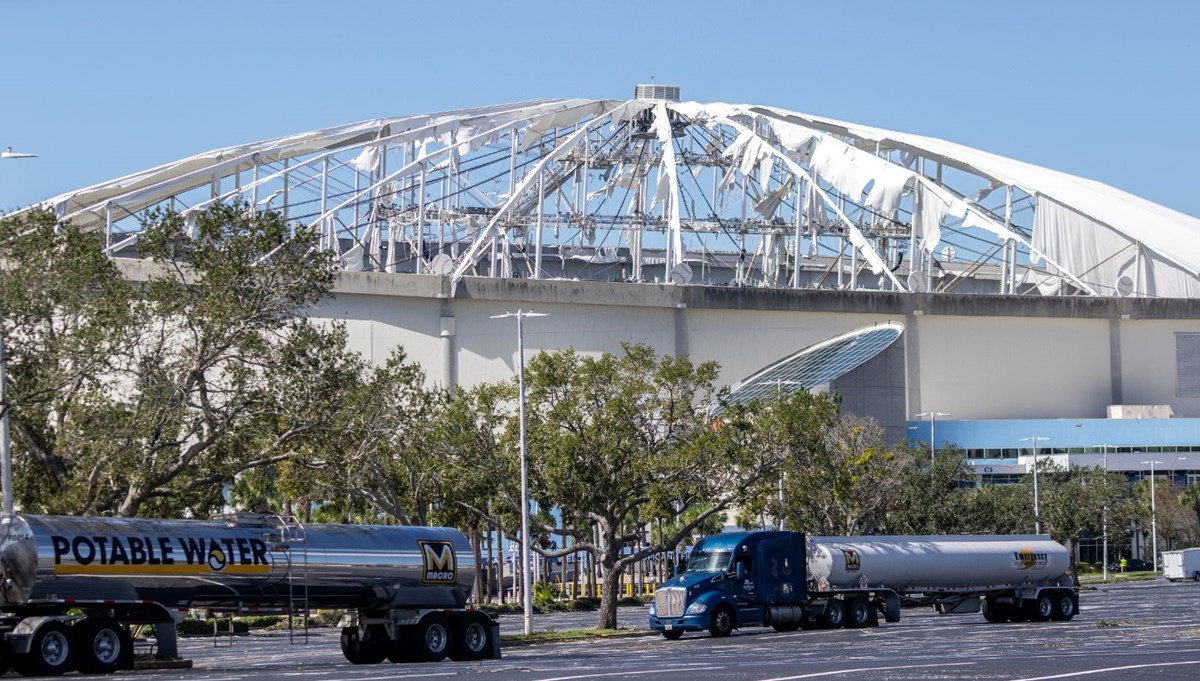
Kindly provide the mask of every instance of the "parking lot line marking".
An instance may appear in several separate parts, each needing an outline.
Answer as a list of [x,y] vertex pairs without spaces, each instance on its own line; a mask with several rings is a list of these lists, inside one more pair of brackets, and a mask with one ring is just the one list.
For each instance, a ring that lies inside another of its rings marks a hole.
[[956,663],[923,664],[849,669],[836,670],[791,676],[768,679],[762,681],[790,681],[798,679],[804,679],[845,674],[867,672],[919,668],[964,666],[969,665],[974,665],[976,662],[960,662]]
[[1116,671],[1162,667],[1200,664],[1200,660],[1185,661],[1158,663],[1151,663],[1085,670],[1076,672],[1071,672],[1053,675],[1036,677],[1031,677],[1015,680],[1018,681],[1042,681],[1054,679],[1070,678]]
[[[615,676],[637,675],[644,674],[661,673],[662,669],[655,669],[653,670],[627,671],[604,673],[583,674],[568,676],[554,677],[543,679],[537,681],[571,681],[577,679],[582,679]],[[714,670],[724,669],[724,666],[705,666],[703,667],[693,667],[686,669],[676,669],[679,671],[691,671]]]

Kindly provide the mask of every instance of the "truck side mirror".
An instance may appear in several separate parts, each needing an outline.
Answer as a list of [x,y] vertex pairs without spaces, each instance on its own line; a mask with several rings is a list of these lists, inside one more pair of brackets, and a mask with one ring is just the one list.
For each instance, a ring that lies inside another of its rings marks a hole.
[[745,578],[746,567],[744,562],[738,561],[735,565],[736,576],[739,581]]

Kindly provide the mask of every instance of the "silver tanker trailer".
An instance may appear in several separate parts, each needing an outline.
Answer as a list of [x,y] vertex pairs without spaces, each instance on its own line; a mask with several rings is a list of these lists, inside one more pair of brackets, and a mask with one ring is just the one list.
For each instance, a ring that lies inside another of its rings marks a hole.
[[650,615],[650,627],[673,639],[688,631],[708,631],[714,636],[725,636],[739,626],[762,625],[784,632],[802,628],[863,627],[877,625],[881,612],[887,622],[899,621],[902,607],[932,606],[942,614],[982,612],[988,622],[1070,620],[1078,611],[1078,595],[1068,574],[1069,557],[1065,548],[1044,535],[877,536],[811,537],[792,532],[748,532],[713,535],[702,540],[691,552],[686,571],[659,586]]
[[189,608],[242,612],[264,608],[283,608],[293,612],[317,608],[346,609],[341,638],[344,656],[354,664],[407,661],[473,660],[499,656],[498,626],[486,614],[467,608],[476,566],[464,535],[449,528],[321,525],[303,525],[281,516],[241,515],[221,521],[162,520],[44,516],[0,517],[0,668],[10,666],[23,675],[57,675],[74,668],[84,673],[107,673],[129,665],[132,658],[129,624],[154,624],[161,657],[175,657],[175,624]]

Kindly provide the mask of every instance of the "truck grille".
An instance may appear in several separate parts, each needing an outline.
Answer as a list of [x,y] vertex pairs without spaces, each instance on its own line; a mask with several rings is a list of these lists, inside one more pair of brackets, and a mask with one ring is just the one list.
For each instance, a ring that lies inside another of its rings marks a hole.
[[656,613],[659,618],[670,618],[681,617],[684,613],[686,590],[682,588],[670,587],[657,589],[655,596]]

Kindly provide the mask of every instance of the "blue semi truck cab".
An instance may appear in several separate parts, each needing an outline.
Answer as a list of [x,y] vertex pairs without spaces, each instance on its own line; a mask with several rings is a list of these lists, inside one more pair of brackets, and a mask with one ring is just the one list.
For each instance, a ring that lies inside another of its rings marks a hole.
[[[737,627],[760,625],[771,626],[780,631],[791,631],[808,624],[824,624],[830,599],[810,599],[807,585],[805,534],[778,531],[727,533],[708,536],[693,548],[685,570],[660,586],[650,610],[649,626],[671,640],[686,632],[708,631],[714,636],[727,636]],[[833,616],[844,617],[839,603]]]

